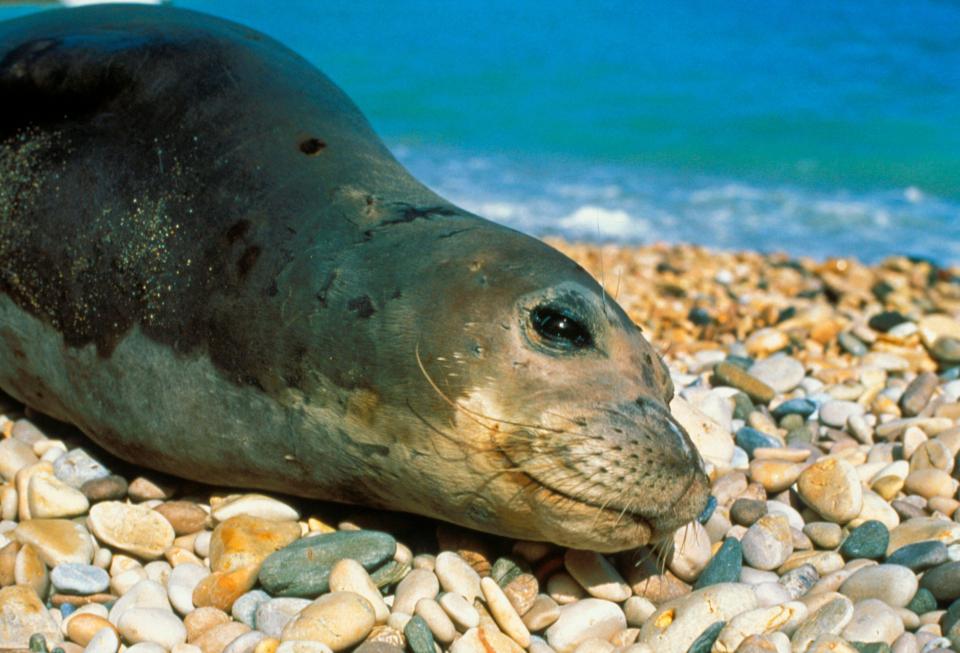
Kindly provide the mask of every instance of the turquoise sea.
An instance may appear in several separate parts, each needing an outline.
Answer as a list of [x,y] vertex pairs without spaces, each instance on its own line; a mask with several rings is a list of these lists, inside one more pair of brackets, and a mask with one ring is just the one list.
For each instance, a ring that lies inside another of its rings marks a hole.
[[[422,180],[456,203],[492,219],[532,233],[624,242],[689,241],[716,247],[774,250],[817,257],[854,255],[873,262],[893,252],[929,257],[942,263],[960,264],[960,3],[941,0],[836,2],[832,0],[716,2],[645,0],[486,0],[482,2],[267,0],[174,0],[173,4],[210,12],[251,25],[286,43],[320,67],[353,98],[399,158]],[[35,9],[4,7],[0,18]]]

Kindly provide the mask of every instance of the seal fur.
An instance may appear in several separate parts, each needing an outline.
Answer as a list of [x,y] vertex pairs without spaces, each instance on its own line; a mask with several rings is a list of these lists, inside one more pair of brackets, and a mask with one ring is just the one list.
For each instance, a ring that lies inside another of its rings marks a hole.
[[248,28],[197,13],[169,8],[108,6],[45,12],[0,24],[0,204],[0,388],[42,412],[73,423],[118,457],[187,478],[421,513],[493,533],[604,551],[632,548],[664,535],[698,515],[709,488],[698,454],[667,408],[673,389],[665,367],[635,325],[582,268],[543,243],[465,212],[423,187],[391,156],[351,101],[321,73],[284,46]]

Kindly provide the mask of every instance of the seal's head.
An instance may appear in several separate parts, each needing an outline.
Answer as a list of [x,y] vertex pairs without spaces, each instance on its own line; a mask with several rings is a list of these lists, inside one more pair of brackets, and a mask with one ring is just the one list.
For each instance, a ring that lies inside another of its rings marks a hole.
[[446,245],[441,257],[429,260],[432,269],[423,289],[433,306],[420,309],[431,318],[422,322],[416,345],[419,366],[433,393],[447,403],[447,420],[429,423],[440,454],[448,460],[461,450],[460,471],[448,485],[444,501],[457,507],[446,519],[514,536],[603,551],[625,550],[665,536],[697,516],[707,503],[709,484],[700,458],[685,430],[673,419],[667,406],[675,391],[664,363],[627,315],[584,269],[552,248],[499,227]]

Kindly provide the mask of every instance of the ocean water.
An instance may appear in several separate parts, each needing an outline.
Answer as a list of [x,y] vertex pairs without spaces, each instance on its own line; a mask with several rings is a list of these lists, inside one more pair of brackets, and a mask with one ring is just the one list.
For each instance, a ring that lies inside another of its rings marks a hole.
[[[893,253],[925,256],[946,264],[960,264],[960,4],[943,0],[919,0],[909,3],[762,0],[725,3],[676,0],[616,0],[589,2],[566,0],[487,0],[483,2],[264,0],[174,0],[173,4],[213,13],[251,25],[287,44],[321,68],[352,97],[397,156],[425,183],[464,208],[532,234],[624,242],[694,242],[718,248],[776,250],[818,258],[853,255],[872,262]],[[0,18],[31,9],[0,7]]]

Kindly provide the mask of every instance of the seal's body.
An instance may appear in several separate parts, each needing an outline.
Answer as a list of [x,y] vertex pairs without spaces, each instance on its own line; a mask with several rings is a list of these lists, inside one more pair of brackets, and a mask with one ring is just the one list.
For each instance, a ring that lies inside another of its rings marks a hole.
[[192,12],[163,8],[107,6],[39,13],[0,25],[0,338],[0,387],[40,411],[75,424],[121,458],[185,477],[422,513],[487,531],[587,548],[618,550],[642,544],[694,517],[705,503],[707,485],[698,456],[665,407],[673,391],[664,367],[632,323],[581,267],[540,242],[465,212],[424,188],[393,159],[350,100],[317,70],[287,48],[247,28]]

